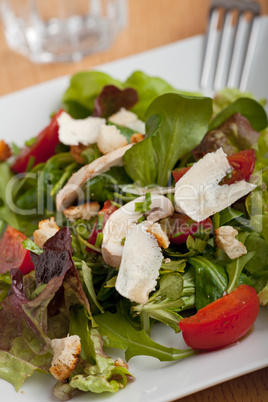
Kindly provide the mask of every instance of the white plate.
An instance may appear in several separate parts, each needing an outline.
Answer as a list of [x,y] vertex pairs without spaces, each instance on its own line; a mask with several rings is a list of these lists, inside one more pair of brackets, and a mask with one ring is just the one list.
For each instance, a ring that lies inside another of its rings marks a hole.
[[[261,308],[254,330],[248,337],[241,342],[228,348],[214,352],[201,354],[176,362],[168,362],[160,363],[157,359],[146,357],[135,357],[129,361],[130,370],[137,379],[115,395],[93,395],[81,394],[72,400],[77,401],[88,401],[88,399],[98,401],[109,399],[113,402],[152,402],[161,402],[182,397],[236,377],[267,366],[268,362],[268,351],[267,347],[268,331],[268,308]],[[98,69],[108,73],[120,79],[124,79],[135,70],[141,70],[151,75],[157,75],[162,77],[178,88],[195,91],[199,90],[198,85],[201,68],[203,37],[195,37],[154,50],[100,66]],[[22,144],[24,140],[36,135],[48,122],[50,113],[59,107],[61,95],[68,86],[69,77],[63,77],[0,98],[1,122],[1,132],[8,141],[15,141]],[[52,396],[52,388],[55,381],[48,375],[35,374],[27,380],[18,394],[9,383],[0,380],[0,390],[5,399],[11,402],[25,401],[30,402],[52,402],[57,400]],[[267,78],[268,64],[268,56],[266,46],[268,34],[268,18],[262,18],[259,40],[255,53],[255,59],[247,89],[251,91],[259,98],[268,97],[268,82]],[[178,348],[185,348],[182,338],[166,327],[156,326],[153,333],[154,339],[167,345]],[[116,352],[115,356],[123,356],[121,352]]]

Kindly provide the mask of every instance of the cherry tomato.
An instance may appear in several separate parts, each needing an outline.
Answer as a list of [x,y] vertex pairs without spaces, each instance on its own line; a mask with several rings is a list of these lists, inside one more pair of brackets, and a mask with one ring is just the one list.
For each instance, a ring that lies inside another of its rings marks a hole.
[[213,227],[213,224],[210,218],[208,218],[200,222],[193,221],[191,218],[186,215],[175,213],[173,216],[165,221],[164,228],[165,231],[168,235],[170,242],[174,244],[181,244],[186,242],[188,236],[191,235],[193,238],[195,233],[200,231],[210,233]]
[[252,150],[247,150],[241,151],[237,153],[227,157],[228,161],[232,168],[232,172],[229,178],[229,175],[223,179],[223,183],[229,185],[242,180],[249,180],[250,177],[254,169],[255,165],[256,156],[255,155],[255,150],[251,149]]
[[175,182],[178,182],[181,178],[191,167],[192,166],[188,167],[181,168],[177,170],[172,171],[173,179],[174,177]]
[[[114,206],[111,202],[110,200],[106,200],[103,207],[98,213],[98,219],[95,223],[93,227],[92,231],[88,240],[89,245],[90,244],[95,245],[98,234],[99,233],[101,233],[110,215],[118,209],[118,207]],[[92,251],[92,250],[88,248],[87,251]]]
[[19,268],[23,274],[27,274],[34,269],[33,261],[32,263],[30,256],[30,252],[23,247],[22,242],[26,239],[25,235],[10,226],[7,227],[0,241],[0,272],[5,273],[13,268]]
[[[250,177],[254,169],[255,165],[255,151],[251,149],[252,150],[247,150],[241,151],[237,153],[227,157],[228,161],[232,168],[232,172],[223,179],[222,184],[227,184],[229,185],[242,180],[249,180]],[[182,176],[191,168],[191,166],[172,171],[175,182],[179,181]]]
[[17,173],[21,173],[25,172],[29,162],[30,158],[34,158],[33,166],[46,161],[55,154],[55,149],[59,142],[58,131],[59,127],[57,121],[57,119],[62,112],[60,109],[54,116],[51,120],[50,124],[45,128],[37,135],[36,140],[31,146],[27,146],[22,149],[20,153],[15,159],[11,167],[12,170]]
[[259,309],[259,302],[255,289],[247,285],[240,285],[231,293],[213,302],[200,310],[193,316],[183,319],[179,322],[179,326],[182,331],[183,338],[188,346],[194,349],[201,350],[209,350],[222,348],[237,341],[247,333],[254,323],[257,317]]

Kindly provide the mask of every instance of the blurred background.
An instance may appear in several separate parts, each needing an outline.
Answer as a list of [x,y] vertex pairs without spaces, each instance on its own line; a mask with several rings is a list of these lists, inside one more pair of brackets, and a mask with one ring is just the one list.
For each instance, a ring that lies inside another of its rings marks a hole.
[[[0,75],[1,79],[0,86],[0,95],[2,95],[54,78],[67,74],[72,74],[79,71],[88,69],[100,64],[154,48],[195,35],[201,34],[205,33],[208,19],[209,6],[212,0],[128,0],[128,12],[126,24],[118,34],[110,47],[106,50],[101,50],[95,54],[84,57],[81,61],[61,63],[38,64],[34,63],[24,56],[12,51],[7,45],[3,32],[2,26],[0,24]],[[259,0],[262,10],[262,14],[268,14],[268,0]]]

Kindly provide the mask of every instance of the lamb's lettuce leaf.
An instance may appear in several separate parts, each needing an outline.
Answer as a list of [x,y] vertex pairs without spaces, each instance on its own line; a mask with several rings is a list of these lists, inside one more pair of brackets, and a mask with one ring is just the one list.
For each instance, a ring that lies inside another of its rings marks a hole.
[[[214,115],[218,114],[220,111],[224,109],[232,103],[237,100],[237,99],[246,97],[247,98],[254,99],[254,95],[252,93],[248,92],[241,92],[239,89],[235,88],[224,88],[216,93],[213,100],[213,105]],[[263,101],[259,102],[263,105]]]
[[196,289],[195,293],[196,299],[196,306],[197,310],[201,309],[210,303],[223,296],[223,293],[226,291],[228,283],[228,278],[225,269],[214,261],[213,262],[202,256],[190,257],[189,260],[190,264],[195,267]]
[[192,98],[170,93],[161,96],[154,100],[146,112],[147,126],[147,137],[141,142],[136,144],[125,153],[124,158],[125,168],[128,174],[133,180],[139,182],[143,185],[156,184],[160,186],[166,186],[168,182],[172,170],[179,159],[198,145],[207,131],[208,126],[212,112],[212,100],[209,98]]
[[252,127],[257,131],[261,131],[267,127],[267,117],[266,113],[264,109],[260,103],[252,99],[248,98],[239,98],[217,114],[210,123],[209,128],[209,132],[219,126],[235,113],[239,113],[248,119]]
[[229,293],[236,289],[239,283],[239,279],[242,272],[246,264],[252,259],[255,254],[255,250],[250,252],[245,253],[247,254],[241,256],[238,258],[234,259],[231,263],[227,264],[226,269],[229,277],[229,281],[228,286],[226,292]]

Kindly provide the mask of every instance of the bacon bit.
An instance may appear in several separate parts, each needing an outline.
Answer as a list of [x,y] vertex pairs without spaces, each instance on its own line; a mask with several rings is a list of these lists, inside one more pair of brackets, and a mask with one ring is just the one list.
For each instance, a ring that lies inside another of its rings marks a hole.
[[80,145],[72,145],[70,148],[70,152],[73,157],[77,163],[84,164],[84,160],[81,154],[86,148],[88,147],[82,144],[78,144]]
[[135,133],[131,136],[130,141],[130,143],[133,144],[140,142],[145,138],[145,135],[144,135],[140,133]]
[[12,154],[12,153],[9,146],[4,140],[0,140],[0,161],[2,162],[7,160]]

